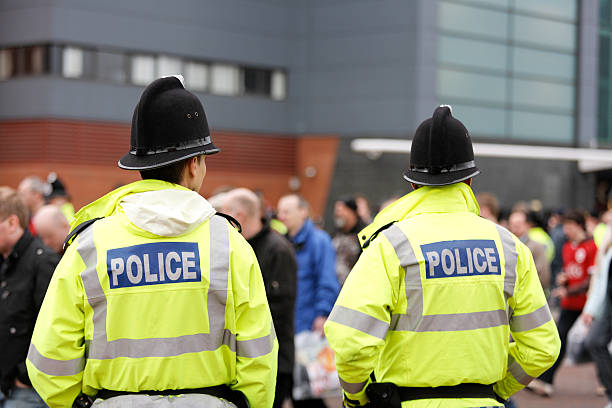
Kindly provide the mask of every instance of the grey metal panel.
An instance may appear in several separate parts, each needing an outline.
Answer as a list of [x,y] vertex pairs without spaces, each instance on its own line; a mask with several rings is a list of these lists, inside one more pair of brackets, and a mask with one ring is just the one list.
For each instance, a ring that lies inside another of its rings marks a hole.
[[407,113],[411,107],[411,103],[404,98],[387,98],[379,99],[358,98],[341,102],[334,102],[326,103],[320,101],[312,105],[312,131],[316,133],[329,133],[341,129],[354,135],[364,134],[373,135],[394,135],[403,134],[413,128],[409,122]]
[[[97,120],[130,123],[133,110],[140,97],[143,88],[134,86],[120,86],[97,82],[51,78],[29,78],[0,82],[0,119],[29,118],[47,117]],[[198,94],[205,108],[211,129],[227,129],[282,133],[290,132],[287,123],[287,104],[256,97],[224,97],[207,94]]]
[[[195,0],[159,1],[152,2],[144,0],[101,2],[90,0],[76,1],[64,0],[55,2],[52,6],[40,7],[38,1],[24,0],[0,11],[0,41],[5,44],[30,42],[42,40],[73,42],[96,46],[114,47],[240,62],[248,62],[262,65],[285,66],[289,43],[285,35],[288,29],[287,6],[271,2]],[[23,24],[24,20],[33,23]]]

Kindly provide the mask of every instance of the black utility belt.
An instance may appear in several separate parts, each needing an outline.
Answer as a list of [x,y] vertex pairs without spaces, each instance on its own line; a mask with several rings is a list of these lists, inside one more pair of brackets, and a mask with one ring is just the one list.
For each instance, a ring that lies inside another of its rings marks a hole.
[[218,398],[222,398],[233,403],[239,408],[249,408],[249,404],[248,401],[242,392],[233,390],[228,385],[220,385],[216,386],[206,387],[193,389],[165,390],[139,391],[137,392],[117,391],[102,389],[97,392],[96,399],[100,398],[105,400],[114,397],[130,395],[157,395],[164,396],[188,394],[203,394],[213,396]]
[[401,407],[401,402],[414,400],[425,399],[452,398],[490,398],[502,403],[505,401],[496,395],[493,389],[493,384],[487,384],[466,383],[453,386],[427,387],[405,387],[397,386],[392,383],[370,383],[366,389],[366,394],[370,400],[372,408],[397,408]]

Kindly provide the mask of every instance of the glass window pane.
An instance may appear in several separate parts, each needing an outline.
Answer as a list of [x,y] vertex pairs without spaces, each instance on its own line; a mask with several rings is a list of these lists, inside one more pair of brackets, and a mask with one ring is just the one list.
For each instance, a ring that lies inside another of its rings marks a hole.
[[505,111],[501,109],[478,107],[453,103],[452,108],[453,115],[460,119],[465,125],[472,137],[488,138],[489,137],[504,137],[506,133],[506,124]]
[[493,102],[504,103],[506,98],[506,78],[502,77],[461,72],[441,68],[438,72],[438,84],[439,94],[442,98],[446,97],[457,98],[464,100],[473,100],[481,102]]
[[574,104],[574,89],[572,85],[568,85],[526,80],[522,80],[516,79],[512,81],[513,87],[513,101],[514,105],[533,106],[547,108],[555,108],[567,110],[573,110]]
[[236,66],[224,64],[213,64],[211,67],[211,91],[216,94],[223,95],[236,95],[240,92],[239,85],[239,79],[240,75],[238,67]]
[[573,117],[568,115],[559,115],[517,111],[512,111],[512,126],[513,132],[512,139],[534,140],[557,143],[570,143],[573,141],[574,127]]
[[12,69],[14,63],[12,54],[9,49],[2,49],[0,52],[0,80],[6,79],[10,78],[13,67]]
[[176,75],[182,74],[181,64],[182,66],[181,59],[167,56],[159,56],[157,60],[157,77]]
[[34,46],[25,48],[25,74],[38,75],[48,72],[48,60],[47,47],[43,46]]
[[451,3],[440,3],[439,12],[439,27],[444,30],[449,30],[462,32],[476,34],[499,39],[505,39],[507,36],[507,14],[503,12],[473,7]]
[[598,59],[599,67],[598,65],[599,73],[599,77],[601,80],[608,81],[610,76],[610,37],[607,35],[599,35],[599,52]]
[[96,78],[105,81],[117,83],[124,83],[127,79],[127,58],[124,54],[107,52],[101,52],[97,52],[97,61]]
[[147,85],[155,79],[155,61],[153,56],[143,55],[134,55],[131,59],[131,80],[134,84],[141,85]]
[[285,72],[279,70],[275,70],[272,75],[271,94],[272,99],[277,100],[284,100],[287,95],[287,83],[286,76]]
[[246,67],[243,69],[244,89],[245,94],[267,96],[269,96],[271,91],[271,70],[258,68]]
[[576,33],[576,27],[574,24],[548,20],[540,18],[529,17],[516,15],[514,18],[514,32],[513,39],[527,43],[545,45],[567,50],[571,52],[575,51]]
[[446,64],[451,64],[474,67],[478,67],[501,70],[505,70],[507,62],[507,47],[503,45],[479,41],[475,41],[441,35],[438,48],[438,58],[441,63]]
[[608,87],[600,86],[598,92],[598,140],[610,142],[609,127],[610,117],[609,112],[610,96],[610,92]]
[[612,26],[611,9],[611,5],[612,1],[610,0],[599,0],[599,10],[600,24],[603,26],[607,26],[608,28],[611,24]]
[[62,73],[64,77],[71,78],[77,78],[83,76],[84,66],[84,57],[83,50],[79,48],[73,47],[66,47],[63,49],[62,62]]
[[515,73],[549,76],[570,80],[574,80],[575,58],[573,55],[564,54],[517,47],[513,48],[513,69]]
[[576,0],[514,0],[514,8],[521,11],[535,13],[568,19],[575,21],[577,14],[577,7]]
[[206,64],[194,62],[185,63],[184,75],[186,87],[195,91],[206,91],[208,84],[208,68]]

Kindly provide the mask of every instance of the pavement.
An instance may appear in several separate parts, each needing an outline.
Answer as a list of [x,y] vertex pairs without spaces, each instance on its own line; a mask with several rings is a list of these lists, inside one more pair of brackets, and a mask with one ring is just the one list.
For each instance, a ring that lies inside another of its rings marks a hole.
[[597,393],[597,389],[599,386],[594,363],[569,366],[565,365],[559,368],[556,374],[554,386],[555,390],[554,394],[549,398],[539,396],[527,390],[523,390],[516,394],[513,398],[518,408],[601,408],[605,407],[608,401],[606,397]]

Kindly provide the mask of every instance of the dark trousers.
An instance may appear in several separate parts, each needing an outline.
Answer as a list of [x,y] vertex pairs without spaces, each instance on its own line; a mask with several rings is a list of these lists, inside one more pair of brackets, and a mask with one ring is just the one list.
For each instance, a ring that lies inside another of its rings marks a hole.
[[574,323],[578,318],[582,311],[570,310],[562,308],[557,325],[559,335],[561,342],[561,347],[559,356],[554,365],[542,374],[540,375],[539,379],[552,385],[554,379],[555,373],[561,364],[563,360],[566,349],[568,333]]
[[293,376],[291,373],[277,373],[277,379],[275,393],[275,398],[273,408],[281,408],[286,398],[291,398],[292,394]]
[[612,321],[611,304],[607,302],[605,313],[602,317],[594,319],[590,327],[587,335],[585,339],[585,346],[590,353],[596,365],[598,377],[601,383],[605,388],[608,399],[612,401],[612,359],[608,350],[608,344],[612,339]]
[[321,399],[304,399],[306,400],[293,401],[293,407],[296,408],[327,408],[323,400]]

